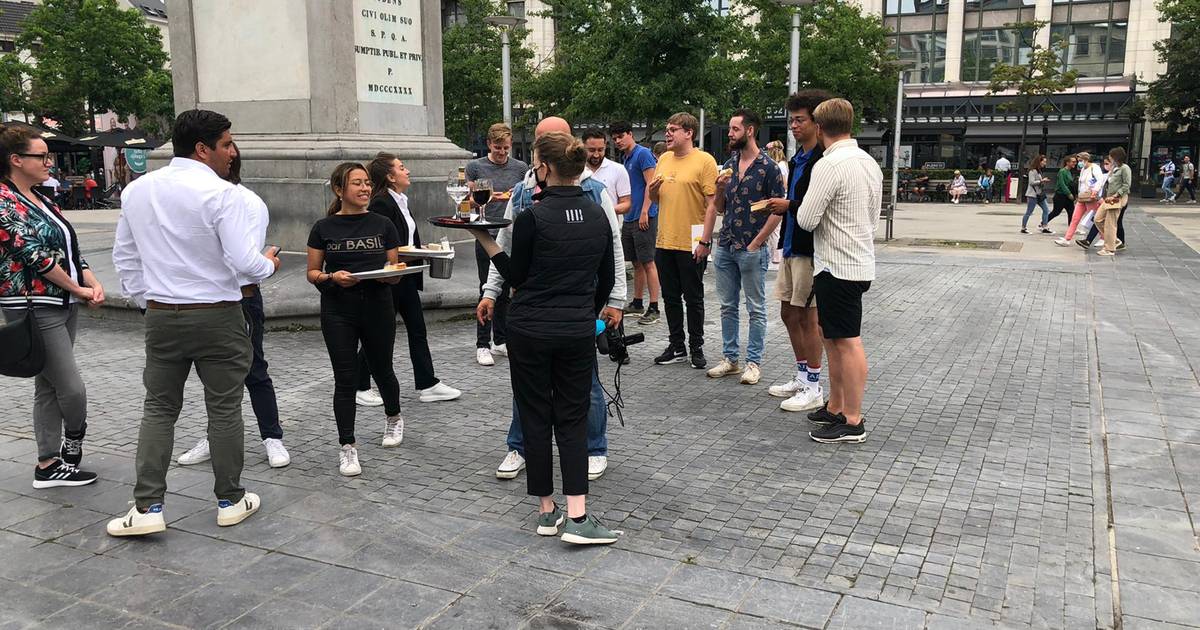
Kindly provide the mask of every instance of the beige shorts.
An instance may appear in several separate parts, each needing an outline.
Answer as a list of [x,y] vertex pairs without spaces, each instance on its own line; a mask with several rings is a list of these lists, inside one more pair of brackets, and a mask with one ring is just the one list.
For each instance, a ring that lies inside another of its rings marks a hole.
[[816,300],[812,293],[814,273],[813,258],[802,256],[785,257],[781,262],[777,274],[775,289],[776,298],[780,301],[798,307],[816,307]]

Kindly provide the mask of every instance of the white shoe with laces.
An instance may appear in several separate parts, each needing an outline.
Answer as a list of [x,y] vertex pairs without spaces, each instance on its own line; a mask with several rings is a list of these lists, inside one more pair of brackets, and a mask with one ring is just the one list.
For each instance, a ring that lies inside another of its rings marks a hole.
[[384,447],[394,447],[399,445],[403,442],[404,422],[402,416],[398,415],[393,417],[388,417],[381,445]]
[[290,456],[283,443],[282,439],[268,438],[262,441],[267,455],[269,466],[273,468],[281,468],[290,465]]
[[493,366],[495,363],[491,350],[487,348],[477,348],[477,362],[483,366]]
[[166,527],[163,512],[163,506],[160,502],[151,506],[146,513],[139,512],[135,505],[124,517],[113,519],[107,523],[106,530],[110,536],[138,536],[161,532],[165,531]]
[[741,384],[753,385],[758,383],[761,377],[761,372],[758,364],[751,362],[747,362],[746,367],[742,373],[740,380]]
[[419,391],[419,400],[424,403],[446,401],[457,399],[461,396],[462,392],[441,382],[433,386]]
[[804,375],[797,372],[790,381],[786,383],[769,387],[768,392],[771,396],[782,398],[789,398],[805,387],[806,387],[806,379]]
[[588,479],[593,481],[598,479],[603,475],[607,468],[607,456],[588,456]]
[[356,394],[356,403],[361,406],[376,407],[384,405],[381,395],[374,389],[368,389],[370,390],[358,391]]
[[356,476],[361,474],[361,468],[359,463],[357,449],[352,445],[348,444],[341,447],[339,454],[339,471],[342,476]]
[[507,345],[505,344],[494,345],[491,351],[494,355],[504,357],[508,357]]
[[707,371],[707,376],[711,378],[720,378],[728,375],[741,373],[742,369],[737,362],[733,362],[726,358],[723,358],[715,367],[711,368]]
[[202,463],[208,461],[211,457],[209,443],[207,438],[202,438],[194,447],[183,454],[178,459],[179,465],[193,465]]
[[824,403],[822,390],[819,386],[806,386],[791,397],[781,402],[780,407],[783,411],[796,412],[805,411],[818,408]]
[[498,479],[514,479],[526,465],[525,459],[517,450],[511,450],[506,456],[495,472]]
[[218,508],[217,524],[221,527],[226,527],[238,524],[258,511],[261,506],[261,499],[257,494],[250,492],[245,492],[243,498],[235,503],[224,500],[219,501]]

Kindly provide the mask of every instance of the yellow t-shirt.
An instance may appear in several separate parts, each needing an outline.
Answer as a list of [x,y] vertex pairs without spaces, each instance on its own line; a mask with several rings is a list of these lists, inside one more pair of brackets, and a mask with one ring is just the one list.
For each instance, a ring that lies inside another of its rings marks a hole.
[[671,150],[660,155],[656,170],[656,176],[663,176],[663,182],[659,190],[657,248],[685,251],[693,251],[692,225],[703,224],[706,210],[706,197],[715,194],[718,168],[712,155],[702,150],[694,149],[682,158],[677,158]]

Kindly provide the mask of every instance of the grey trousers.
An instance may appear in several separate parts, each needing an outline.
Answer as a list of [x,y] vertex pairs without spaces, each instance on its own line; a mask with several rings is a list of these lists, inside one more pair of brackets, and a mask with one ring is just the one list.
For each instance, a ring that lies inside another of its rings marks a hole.
[[[45,368],[34,380],[33,423],[39,461],[59,458],[64,428],[68,437],[82,439],[86,430],[87,402],[86,390],[76,363],[73,349],[77,330],[78,304],[72,304],[68,308],[34,307],[34,314],[43,337],[46,354]],[[5,321],[11,321],[23,315],[23,309],[4,309]]]
[[146,393],[136,458],[137,477],[134,494],[137,507],[143,509],[163,501],[167,489],[166,480],[174,443],[174,429],[183,405],[184,387],[193,365],[203,386],[208,419],[208,437],[215,480],[214,491],[218,499],[238,502],[245,492],[240,483],[244,454],[242,403],[245,379],[253,356],[251,341],[240,305],[236,303],[228,307],[179,311],[150,309],[145,314],[145,337],[146,365],[143,375]]

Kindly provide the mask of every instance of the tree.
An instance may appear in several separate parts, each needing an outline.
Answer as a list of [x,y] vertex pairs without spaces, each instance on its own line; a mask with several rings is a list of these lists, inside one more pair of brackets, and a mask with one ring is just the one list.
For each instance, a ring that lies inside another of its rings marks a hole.
[[28,102],[25,77],[24,78],[25,67],[15,55],[11,54],[0,55],[0,112],[28,112]]
[[[503,119],[502,104],[502,49],[499,31],[483,22],[483,17],[505,13],[504,5],[493,0],[459,0],[458,5],[465,19],[443,29],[443,65],[446,136],[462,146],[477,144],[490,125]],[[534,54],[525,44],[528,32],[525,28],[510,32],[510,63],[514,92],[528,85],[530,75],[529,62]]]
[[[24,32],[18,37],[17,46],[37,59],[24,67],[31,80],[30,102],[36,116],[56,120],[64,132],[75,135],[85,130],[94,131],[94,117],[97,112],[112,111],[123,119],[131,115],[157,115],[171,108],[169,93],[164,103],[161,89],[168,56],[163,50],[160,30],[146,22],[137,10],[120,8],[115,0],[46,0],[33,10],[23,24]],[[148,92],[146,83],[157,86]]]
[[1167,64],[1165,71],[1149,84],[1147,110],[1149,117],[1154,120],[1165,122],[1171,131],[1179,131],[1186,128],[1194,131],[1200,129],[1200,73],[1196,73],[1196,62],[1200,57],[1200,0],[1159,0],[1157,7],[1163,21],[1172,23],[1171,37],[1154,43],[1159,62]]
[[[1027,138],[1028,126],[1035,108],[1035,103],[1040,103],[1050,96],[1074,87],[1078,74],[1075,70],[1063,70],[1064,60],[1063,55],[1067,47],[1067,41],[1054,42],[1049,48],[1032,41],[1026,41],[1024,46],[1030,48],[1030,58],[1026,64],[1011,65],[1000,62],[993,67],[988,94],[993,95],[1012,91],[1015,100],[1000,106],[1007,111],[1015,111],[1021,114],[1022,130],[1017,157],[1019,177],[1024,177],[1022,162]],[[1033,40],[1032,34],[1048,25],[1046,20],[1007,24],[1024,39]],[[1049,106],[1039,105],[1044,112]]]
[[552,11],[557,26],[554,64],[536,77],[526,95],[542,113],[561,115],[572,121],[600,123],[620,119],[647,125],[647,134],[653,133],[672,114],[683,110],[716,109],[728,100],[729,90],[736,78],[736,68],[731,58],[737,38],[730,20],[717,15],[708,0],[554,0]]
[[[879,17],[864,14],[858,6],[836,0],[819,0],[813,4],[799,7],[801,28],[798,73],[800,87],[823,89],[854,102],[858,114],[868,123],[894,118],[895,89],[899,71],[890,41],[891,33]],[[740,78],[734,88],[733,103],[753,108],[761,112],[782,107],[787,97],[792,8],[781,6],[776,0],[748,0],[737,5],[742,12],[735,17],[735,22],[741,25],[741,48],[744,52],[737,61]]]

